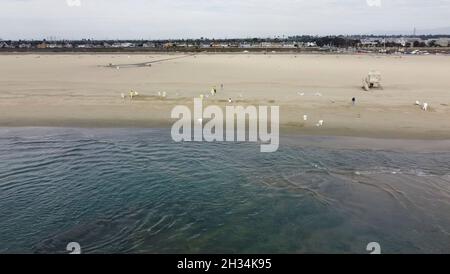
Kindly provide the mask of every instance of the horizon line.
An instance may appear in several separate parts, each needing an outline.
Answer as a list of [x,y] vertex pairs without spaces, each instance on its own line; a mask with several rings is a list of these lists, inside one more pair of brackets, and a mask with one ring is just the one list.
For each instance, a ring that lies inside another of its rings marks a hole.
[[45,41],[43,40],[52,41],[81,41],[85,40],[96,41],[166,41],[189,40],[235,40],[258,39],[270,39],[274,40],[277,39],[284,40],[293,38],[298,37],[318,37],[316,38],[325,37],[419,37],[430,36],[434,37],[445,36],[450,36],[450,33],[443,33],[439,34],[329,34],[325,35],[311,34],[286,35],[272,36],[258,36],[236,37],[203,37],[191,38],[187,37],[183,38],[118,38],[94,38],[90,37],[80,38],[62,38],[55,36],[50,36],[42,38],[2,38],[0,35],[0,41]]

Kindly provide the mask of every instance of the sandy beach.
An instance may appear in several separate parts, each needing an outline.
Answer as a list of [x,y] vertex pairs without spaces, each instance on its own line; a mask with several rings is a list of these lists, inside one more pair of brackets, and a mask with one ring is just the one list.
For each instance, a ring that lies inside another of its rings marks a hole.
[[[340,55],[246,54],[203,54],[192,56],[180,55],[120,54],[67,54],[63,55],[11,54],[0,55],[0,127],[31,126],[82,127],[165,127],[171,125],[170,112],[175,105],[193,105],[193,98],[208,94],[212,87],[217,87],[218,95],[205,99],[205,105],[213,104],[225,107],[228,103],[228,98],[232,98],[235,105],[280,105],[280,121],[283,132],[298,132],[302,134],[391,138],[428,139],[450,139],[450,82],[448,78],[450,56],[401,56]],[[371,70],[379,70],[383,75],[382,88],[366,92],[361,87],[362,78]],[[127,94],[132,88],[141,95],[133,101],[121,99],[121,93]],[[417,101],[427,102],[431,108],[426,113],[413,104]],[[158,92],[167,92],[167,98],[158,98]],[[318,120],[324,120],[324,127],[315,126]],[[133,66],[149,62],[155,62],[148,66]],[[356,97],[356,105],[352,106],[351,98]],[[303,121],[303,115],[308,115],[308,121]]]

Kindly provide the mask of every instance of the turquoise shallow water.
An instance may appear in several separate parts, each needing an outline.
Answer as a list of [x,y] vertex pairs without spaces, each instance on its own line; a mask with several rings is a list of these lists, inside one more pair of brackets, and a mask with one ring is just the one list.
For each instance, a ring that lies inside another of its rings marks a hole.
[[168,129],[95,129],[3,128],[0,132],[0,253],[65,253],[66,244],[73,241],[80,243],[83,253],[368,253],[365,248],[369,242],[379,242],[384,253],[450,253],[450,152],[418,153],[332,147],[314,147],[309,139],[308,146],[303,146],[301,136],[296,142],[282,143],[277,153],[264,154],[259,152],[259,145],[250,143],[172,143]]

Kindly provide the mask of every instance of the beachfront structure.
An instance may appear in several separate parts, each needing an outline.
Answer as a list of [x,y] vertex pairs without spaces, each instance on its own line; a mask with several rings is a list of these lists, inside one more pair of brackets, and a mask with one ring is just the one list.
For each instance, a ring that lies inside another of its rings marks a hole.
[[[18,47],[22,49],[27,49],[32,48],[32,44],[30,43],[20,43]],[[1,44],[0,47],[1,49]]]
[[345,52],[357,50],[361,52],[383,52],[387,53],[398,52],[402,52],[408,48],[425,48],[423,47],[436,48],[449,47],[450,35],[435,35],[410,37],[406,36],[377,36],[368,35],[364,36],[295,36],[284,38],[264,38],[208,39],[207,38],[195,39],[163,40],[92,40],[88,39],[78,40],[52,40],[51,42],[46,40],[37,41],[33,40],[6,41],[4,40],[0,42],[0,48],[4,51],[8,51],[8,49],[46,49],[50,50],[75,49],[149,49],[161,50],[186,49],[210,49],[214,50],[237,49],[267,50],[268,49],[284,51],[316,48],[322,51]]
[[156,46],[156,44],[151,42],[146,42],[148,43],[143,43],[142,46],[144,48],[155,48]]
[[5,42],[0,42],[0,48],[9,48],[9,45]]
[[441,39],[437,39],[435,42],[435,44],[441,47],[448,47],[450,44],[450,39],[448,38],[439,38]]
[[41,43],[36,46],[38,49],[43,49],[48,48],[48,44],[44,42]]

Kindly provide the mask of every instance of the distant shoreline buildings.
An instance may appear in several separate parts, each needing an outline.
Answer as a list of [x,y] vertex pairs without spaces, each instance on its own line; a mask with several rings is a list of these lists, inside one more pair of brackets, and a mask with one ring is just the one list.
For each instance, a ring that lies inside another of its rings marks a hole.
[[81,51],[189,51],[195,52],[204,51],[262,51],[266,50],[295,51],[362,51],[388,53],[399,52],[413,52],[418,49],[425,48],[437,51],[444,49],[447,54],[450,46],[450,35],[399,36],[401,35],[390,36],[362,35],[360,36],[293,36],[285,38],[257,38],[235,39],[210,39],[206,38],[196,39],[156,40],[92,40],[88,39],[76,40],[0,40],[0,51],[55,51],[59,52],[72,51],[76,52]]

